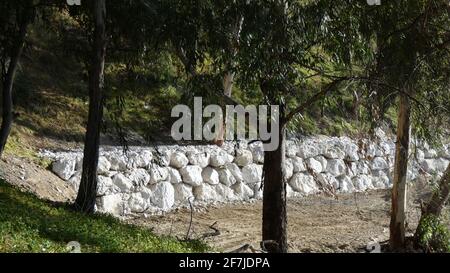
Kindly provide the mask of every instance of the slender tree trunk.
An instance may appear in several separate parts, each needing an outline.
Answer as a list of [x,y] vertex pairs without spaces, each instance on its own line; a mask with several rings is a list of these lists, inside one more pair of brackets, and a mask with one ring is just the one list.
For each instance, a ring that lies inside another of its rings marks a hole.
[[392,204],[390,228],[390,246],[392,250],[400,250],[404,247],[405,239],[406,209],[407,197],[407,186],[406,182],[407,172],[408,156],[410,124],[410,114],[411,108],[409,96],[401,93],[400,98],[397,131],[396,152],[394,170],[394,177],[392,193]]
[[19,23],[20,29],[14,45],[12,49],[9,65],[5,76],[2,83],[2,96],[3,100],[2,105],[2,123],[0,129],[0,158],[4,151],[7,140],[10,133],[13,121],[13,102],[12,95],[15,77],[19,61],[21,57],[23,50],[28,26],[32,19],[32,17],[31,8],[25,7],[26,10],[23,13],[22,18]]
[[103,98],[104,76],[104,68],[106,48],[106,38],[105,21],[106,13],[105,0],[95,0],[93,4],[93,8],[95,24],[93,52],[92,66],[90,71],[89,86],[89,109],[87,129],[85,139],[83,166],[81,181],[77,197],[75,203],[75,208],[83,212],[92,213],[94,210],[97,192],[97,171],[99,152],[100,133],[103,113]]
[[415,248],[420,249],[424,249],[425,251],[429,251],[429,247],[425,242],[424,244],[424,239],[428,237],[430,221],[436,220],[440,221],[442,210],[449,199],[450,191],[450,164],[449,164],[441,179],[439,183],[438,189],[434,192],[429,202],[424,209],[422,207],[422,214],[415,232],[414,236],[414,240]]
[[[272,241],[275,243],[266,243],[266,249],[270,252],[277,252],[286,253],[288,249],[287,242],[287,222],[286,199],[286,184],[284,172],[285,158],[285,131],[284,126],[281,125],[279,135],[279,145],[277,149],[273,151],[265,151],[263,168],[264,176],[263,199],[263,241],[267,242]],[[280,124],[283,124],[284,114],[280,114]],[[280,112],[285,113],[282,109]]]
[[449,164],[440,181],[439,184],[437,191],[433,194],[431,199],[429,203],[427,205],[424,210],[425,210],[423,214],[429,214],[433,215],[437,217],[440,217],[442,210],[449,199],[450,187],[450,164]]

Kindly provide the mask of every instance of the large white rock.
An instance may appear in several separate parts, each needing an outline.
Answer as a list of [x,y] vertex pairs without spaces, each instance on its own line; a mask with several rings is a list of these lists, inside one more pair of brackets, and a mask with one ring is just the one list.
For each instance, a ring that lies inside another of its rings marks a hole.
[[352,178],[352,182],[355,187],[356,190],[360,191],[364,191],[368,189],[372,189],[374,188],[372,182],[372,177],[367,175],[358,175]]
[[168,149],[156,149],[153,156],[153,161],[158,165],[164,167],[166,167],[170,165],[171,156],[172,150]]
[[206,167],[202,172],[202,177],[203,181],[212,185],[220,184],[219,183],[219,176],[218,172],[214,169],[210,167]]
[[383,152],[382,150],[377,144],[373,143],[369,143],[366,149],[366,156],[370,159],[375,157],[379,157],[383,156]]
[[361,174],[365,174],[366,175],[371,173],[368,163],[367,165],[367,162],[361,160],[359,161],[350,163],[350,171],[353,176]]
[[175,195],[174,188],[171,183],[167,182],[159,182],[159,183],[152,185],[151,184],[152,195],[151,200],[153,204],[165,211],[170,209],[174,205],[175,199]]
[[313,171],[313,172],[318,173],[322,172],[323,171],[322,164],[317,160],[313,158],[308,158],[307,160],[306,158],[306,163],[307,167]]
[[80,170],[76,172],[68,181],[72,187],[77,193],[79,189],[79,187],[81,180],[82,171]]
[[297,144],[293,141],[287,141],[286,144],[286,148],[285,153],[286,151],[286,156],[290,158],[295,157],[299,148]]
[[372,183],[375,189],[385,189],[389,187],[391,183],[390,184],[390,180],[387,175],[379,175],[381,176],[373,177],[372,179]]
[[181,183],[182,181],[181,175],[180,174],[178,170],[174,168],[168,167],[169,177],[169,181],[173,184]]
[[421,166],[424,171],[431,174],[443,172],[445,171],[450,161],[443,158],[440,158],[436,159],[426,159],[421,162]]
[[111,165],[109,161],[104,156],[100,156],[98,160],[98,164],[97,171],[98,174],[107,174],[109,172]]
[[146,185],[148,184],[150,180],[150,176],[145,169],[133,169],[126,175],[135,185],[140,186]]
[[111,154],[107,155],[107,158],[110,163],[111,164],[110,169],[114,171],[126,171],[127,169],[127,160],[124,155],[117,153],[109,153]]
[[393,142],[383,141],[385,142],[381,142],[379,145],[383,152],[383,154],[388,155],[394,155],[395,153],[395,144]]
[[220,199],[226,201],[233,201],[237,199],[237,198],[234,192],[231,188],[226,186],[222,184],[219,184],[215,186],[215,189],[218,195],[221,196]]
[[348,161],[358,161],[360,158],[358,153],[359,149],[359,148],[355,143],[349,142],[345,142],[344,146],[343,144],[343,149],[345,153],[345,159]]
[[162,167],[160,166],[152,163],[148,170],[149,176],[150,174],[150,179],[149,183],[154,184],[158,183],[158,182],[170,180],[168,167]]
[[129,152],[126,156],[127,162],[128,160],[128,165],[130,165],[130,163],[133,168],[148,168],[153,158],[153,155],[151,151],[147,149],[143,149],[145,150],[137,151],[133,151]]
[[101,196],[104,195],[109,195],[115,193],[116,193],[119,191],[117,186],[113,184],[112,178],[100,175],[97,178],[97,195]]
[[347,167],[345,163],[342,159],[332,159],[328,160],[326,171],[335,176],[339,176],[345,174],[347,169]]
[[206,183],[202,183],[201,185],[194,187],[194,188],[193,192],[196,200],[201,201],[221,201],[222,197],[218,194],[215,187]]
[[[230,186],[236,183],[236,179],[233,175],[229,169],[225,168],[220,168],[218,169],[219,179],[220,183],[224,184],[226,186]],[[239,171],[240,173],[240,170]]]
[[199,186],[201,185],[203,181],[202,176],[202,168],[196,165],[189,165],[179,170],[182,177],[184,183],[186,183],[192,186]]
[[185,205],[189,205],[189,198],[193,197],[193,191],[192,186],[188,185],[184,183],[178,183],[180,184],[175,184],[173,185],[175,192],[175,202],[176,204]]
[[52,163],[52,171],[56,174],[61,178],[66,181],[71,178],[71,177],[75,172],[76,158],[62,157]]
[[248,146],[252,154],[253,162],[258,164],[262,164],[264,161],[264,149],[262,144],[263,143],[258,141],[258,142],[253,143]]
[[243,177],[241,169],[236,165],[238,164],[232,163],[227,163],[225,166],[225,168],[229,170],[232,174],[237,182],[243,182]]
[[239,200],[248,200],[254,196],[254,194],[253,190],[249,186],[244,183],[235,183],[235,184],[231,186],[231,187],[235,193],[235,194]]
[[299,149],[297,153],[298,156],[304,159],[306,159],[317,156],[319,153],[318,149],[315,147],[313,143],[302,143],[299,147]]
[[338,183],[339,181],[339,186],[338,191],[341,192],[345,193],[349,193],[354,191],[354,187],[352,181],[350,177],[345,175],[344,175],[337,177]]
[[124,207],[122,198],[122,194],[112,194],[114,195],[110,195],[102,196],[98,198],[96,203],[97,207],[97,210],[101,212],[111,214],[116,216],[120,216],[122,215],[124,210],[123,209]]
[[253,163],[252,164],[245,166],[242,170],[242,172],[243,182],[247,184],[252,184],[256,183],[261,182],[262,176],[262,165],[258,165]]
[[192,165],[196,165],[202,168],[204,168],[209,165],[210,161],[210,157],[209,153],[203,152],[199,152],[191,151],[186,153],[188,160],[189,158],[189,163]]
[[325,187],[330,186],[336,190],[340,189],[339,188],[339,183],[335,176],[329,173],[320,173],[318,174],[317,175],[317,180]]
[[123,174],[122,173],[118,173],[112,177],[112,181],[114,185],[115,185],[119,188],[120,192],[124,192],[123,193],[131,191],[133,187],[133,182]]
[[152,195],[151,191],[148,188],[145,187],[141,188],[139,192],[133,193],[131,194],[127,204],[130,211],[137,213],[141,213],[145,211],[151,207],[152,205],[151,201]]
[[292,162],[293,162],[291,158],[286,158],[285,160],[284,169],[285,173],[284,171],[285,179],[286,181],[290,179],[292,176],[294,172],[294,167]]
[[304,172],[307,171],[305,164],[302,158],[296,156],[292,158],[293,168],[294,173],[300,172]]
[[234,161],[237,165],[242,167],[248,165],[253,162],[253,157],[251,151],[247,150],[237,150],[236,155],[234,159]]
[[328,163],[326,158],[320,155],[313,158],[318,161],[319,161],[322,166],[322,172],[326,170],[327,166]]
[[430,159],[436,158],[438,155],[437,151],[435,149],[429,148],[424,151],[424,154],[425,158]]
[[324,153],[323,154],[326,158],[331,159],[344,159],[345,155],[345,152],[340,149],[340,148],[335,146],[331,146],[326,148]]
[[170,165],[170,166],[174,167],[178,169],[185,167],[189,162],[189,160],[186,156],[186,155],[180,152],[175,152],[171,154]]
[[318,188],[314,180],[314,177],[311,175],[303,173],[295,173],[291,179],[289,181],[290,186],[294,189],[292,190],[302,193],[306,194],[310,194],[314,193],[318,191]]
[[219,167],[223,166],[228,163],[230,163],[232,162],[234,158],[229,154],[222,150],[216,152],[211,155],[210,161],[210,165],[214,167]]
[[381,170],[388,169],[389,167],[389,166],[386,161],[386,160],[381,157],[376,157],[372,160],[371,165],[371,169],[374,170]]

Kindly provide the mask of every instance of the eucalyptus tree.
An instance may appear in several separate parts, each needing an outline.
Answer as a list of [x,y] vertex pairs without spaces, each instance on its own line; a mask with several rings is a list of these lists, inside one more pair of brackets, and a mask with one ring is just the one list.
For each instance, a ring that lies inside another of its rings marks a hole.
[[99,154],[100,137],[100,133],[103,115],[104,89],[104,71],[107,40],[106,27],[106,7],[105,0],[96,0],[91,3],[89,7],[91,11],[94,29],[92,37],[92,49],[91,62],[89,74],[89,108],[84,147],[84,152],[81,182],[75,202],[75,208],[83,212],[90,213],[94,212],[96,198],[97,196],[97,170]]
[[[278,122],[279,129],[276,135],[279,140],[278,149],[265,151],[263,171],[263,242],[266,242],[266,249],[271,252],[287,252],[286,174],[285,176],[286,129],[290,122],[316,102],[332,92],[337,90],[341,83],[352,80],[355,76],[351,69],[344,69],[350,61],[347,57],[349,53],[348,42],[340,36],[340,32],[330,31],[333,27],[340,30],[349,26],[339,24],[340,13],[345,9],[331,1],[279,1],[249,2],[245,9],[245,20],[241,35],[241,45],[238,55],[238,74],[240,85],[247,89],[258,88],[263,96],[262,104],[278,106],[279,110],[279,120],[270,120],[266,122]],[[315,77],[315,85],[307,84]]]
[[2,121],[0,131],[0,156],[2,155],[13,123],[13,91],[15,76],[17,72],[20,59],[25,45],[28,28],[33,21],[36,13],[36,5],[33,0],[7,1],[0,2],[0,11],[2,15],[0,18],[0,59],[2,87]]
[[[448,120],[449,109],[448,105],[450,81],[448,75],[448,65],[450,40],[449,15],[450,8],[448,1],[440,0],[404,1],[399,0],[387,2],[373,9],[372,13],[364,14],[366,22],[365,34],[372,37],[375,47],[376,57],[372,65],[372,70],[370,74],[372,80],[368,90],[372,95],[379,116],[396,103],[394,99],[398,97],[397,135],[392,196],[392,204],[390,230],[390,247],[394,250],[401,250],[404,246],[405,240],[407,192],[407,170],[408,164],[411,122],[413,126],[413,131],[419,137],[439,136]],[[436,122],[441,125],[435,128]]]

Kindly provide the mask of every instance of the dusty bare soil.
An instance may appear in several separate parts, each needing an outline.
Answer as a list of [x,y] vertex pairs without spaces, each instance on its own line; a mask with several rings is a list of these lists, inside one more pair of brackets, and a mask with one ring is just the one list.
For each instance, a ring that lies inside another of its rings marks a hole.
[[[323,196],[311,196],[300,199],[289,199],[288,204],[288,233],[290,252],[364,252],[368,243],[374,241],[382,242],[388,239],[389,229],[390,190],[383,190],[364,193],[341,195],[336,199]],[[230,251],[238,248],[246,244],[251,244],[254,248],[259,248],[261,237],[261,216],[262,202],[258,201],[251,204],[227,205],[205,209],[199,212],[194,212],[191,230],[191,238],[200,238],[205,234],[214,232],[209,226],[217,222],[215,226],[219,229],[220,235],[206,238],[205,240],[218,251]],[[131,221],[136,224],[148,226],[159,234],[174,235],[184,239],[190,224],[191,213],[189,209],[182,209],[162,216],[150,216],[146,218],[138,218]],[[415,229],[420,213],[420,208],[415,193],[410,196],[410,203],[408,215],[410,232]]]
[[[288,200],[288,239],[291,252],[363,252],[369,242],[375,241],[380,242],[387,241],[389,233],[390,190],[363,193],[338,195],[337,199],[321,195]],[[181,239],[185,238],[190,225],[190,238],[201,238],[205,235],[214,232],[210,227],[213,223],[221,234],[203,239],[217,251],[229,251],[239,248],[245,244],[249,244],[258,249],[261,241],[262,211],[262,204],[260,200],[252,203],[238,204],[230,204],[205,207],[194,207],[191,221],[191,209],[178,209],[165,215],[141,217],[125,220],[133,224],[146,226],[154,230],[157,234],[176,236]],[[73,188],[49,171],[26,159],[8,156],[0,161],[0,176],[8,182],[34,194],[41,198],[59,202],[72,202],[76,194]],[[408,218],[409,224],[408,231],[412,233],[416,227],[420,212],[420,200],[428,200],[425,192],[429,192],[428,188],[418,183],[410,191],[409,195]]]
[[30,192],[43,199],[58,202],[70,202],[75,199],[76,193],[72,187],[51,172],[47,170],[27,159],[6,155],[3,159],[0,160],[0,177],[12,184],[26,191]]

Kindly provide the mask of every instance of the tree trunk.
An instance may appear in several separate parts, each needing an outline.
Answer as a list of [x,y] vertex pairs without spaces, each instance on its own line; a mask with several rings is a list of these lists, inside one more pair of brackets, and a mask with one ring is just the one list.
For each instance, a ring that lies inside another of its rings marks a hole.
[[[280,126],[279,139],[279,145],[277,149],[273,151],[265,151],[263,168],[264,176],[263,199],[263,241],[266,242],[272,241],[274,243],[265,243],[266,249],[270,252],[275,252],[286,253],[288,249],[287,244],[287,222],[286,199],[286,182],[284,173],[285,157],[285,131],[284,126]],[[284,114],[280,114],[281,122],[284,118]],[[280,112],[283,113],[282,109]]]
[[13,103],[12,94],[15,77],[19,61],[23,51],[28,26],[32,19],[32,15],[31,11],[29,7],[25,7],[24,9],[23,16],[19,23],[19,33],[17,37],[16,41],[11,51],[10,62],[5,76],[3,80],[2,87],[3,87],[2,94],[3,99],[2,106],[2,123],[0,129],[0,158],[4,151],[7,140],[10,133],[13,120]]
[[93,59],[90,72],[89,85],[89,109],[87,129],[85,139],[83,166],[81,181],[77,197],[75,203],[75,208],[83,212],[88,213],[93,213],[97,194],[97,171],[99,152],[100,133],[103,113],[103,98],[104,76],[104,68],[106,48],[106,38],[105,21],[106,13],[105,0],[95,0],[93,4],[93,8],[95,24],[93,52]]
[[430,201],[427,205],[425,209],[425,214],[431,214],[437,217],[439,217],[441,214],[443,208],[449,199],[450,183],[450,164],[449,164],[441,179],[439,183],[439,186],[437,190],[433,195]]
[[406,208],[407,196],[407,186],[406,182],[407,172],[408,157],[410,122],[410,98],[405,94],[401,94],[400,97],[397,131],[396,152],[394,170],[394,177],[392,193],[392,205],[390,227],[390,246],[393,251],[403,249],[405,241]]
[[429,219],[429,216],[433,216],[434,219],[439,219],[441,215],[442,210],[449,199],[450,191],[450,164],[449,164],[441,179],[439,183],[438,188],[433,194],[429,202],[426,207],[422,209],[422,214],[414,236],[416,248],[424,247],[420,242],[423,237],[423,231],[422,226],[427,224],[427,219]]

